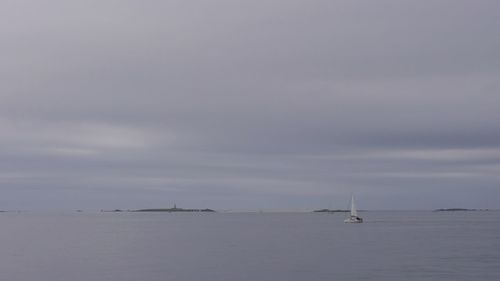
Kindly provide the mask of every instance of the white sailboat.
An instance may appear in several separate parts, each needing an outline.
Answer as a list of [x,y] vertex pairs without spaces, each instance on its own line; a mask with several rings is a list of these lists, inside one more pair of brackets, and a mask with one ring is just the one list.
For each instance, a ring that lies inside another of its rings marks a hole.
[[343,221],[346,223],[362,223],[363,221],[363,219],[362,218],[358,216],[354,198],[354,197],[353,193],[351,196],[350,213],[350,217],[347,218]]

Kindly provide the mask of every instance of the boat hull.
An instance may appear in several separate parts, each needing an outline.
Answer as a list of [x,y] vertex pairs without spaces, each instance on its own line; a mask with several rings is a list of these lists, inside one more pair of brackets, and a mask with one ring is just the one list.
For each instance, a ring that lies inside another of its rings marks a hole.
[[352,217],[345,219],[344,222],[347,223],[362,223],[363,221],[363,219],[359,217]]

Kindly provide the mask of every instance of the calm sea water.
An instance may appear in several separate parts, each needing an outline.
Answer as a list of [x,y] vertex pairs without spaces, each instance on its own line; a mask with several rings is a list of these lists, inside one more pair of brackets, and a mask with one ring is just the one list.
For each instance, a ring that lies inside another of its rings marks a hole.
[[246,280],[301,281],[312,280],[500,280],[500,212],[362,212],[365,224],[343,224],[344,214],[298,213],[217,213],[213,214],[125,213],[62,213],[56,214],[26,213],[0,213],[0,280],[13,281],[92,281],[114,280],[118,281],[199,280],[203,281]]

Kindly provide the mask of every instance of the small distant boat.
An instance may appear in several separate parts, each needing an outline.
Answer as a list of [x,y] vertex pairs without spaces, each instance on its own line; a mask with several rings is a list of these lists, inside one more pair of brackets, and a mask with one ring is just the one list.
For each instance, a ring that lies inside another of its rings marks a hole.
[[351,196],[350,211],[350,217],[347,218],[343,221],[346,223],[362,223],[363,221],[363,219],[362,218],[358,216],[354,198],[354,197],[353,193]]

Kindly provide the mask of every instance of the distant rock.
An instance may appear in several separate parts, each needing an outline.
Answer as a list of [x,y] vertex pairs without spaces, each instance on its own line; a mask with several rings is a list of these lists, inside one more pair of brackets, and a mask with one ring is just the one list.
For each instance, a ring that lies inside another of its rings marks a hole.
[[346,212],[350,212],[350,210],[346,210],[338,209],[334,210],[326,209],[318,209],[320,210],[315,210],[312,212],[321,212],[330,213],[341,212],[345,213]]
[[119,209],[116,209],[112,210],[101,210],[101,212],[123,212],[123,210]]
[[433,210],[436,212],[442,212],[459,211],[487,211],[487,209],[475,209],[459,208],[444,208],[440,209]]
[[188,209],[173,207],[175,208],[157,208],[145,209],[141,209],[130,211],[133,212],[215,212],[214,210],[210,209]]

